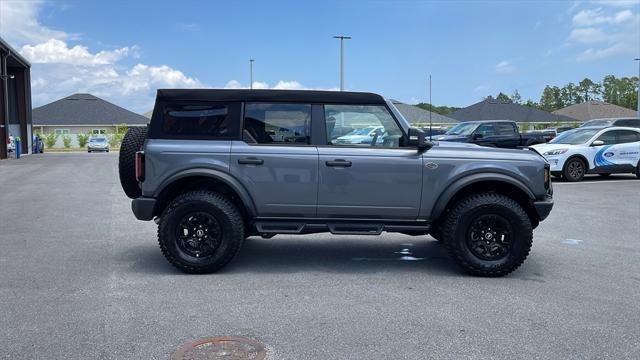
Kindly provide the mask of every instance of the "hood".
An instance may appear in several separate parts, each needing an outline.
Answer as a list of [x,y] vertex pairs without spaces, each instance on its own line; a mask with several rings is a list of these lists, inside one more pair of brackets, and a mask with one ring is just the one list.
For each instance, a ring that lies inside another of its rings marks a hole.
[[559,144],[545,143],[544,144],[540,144],[529,146],[541,154],[543,154],[548,151],[559,149],[568,149],[576,145],[563,144]]
[[442,141],[456,141],[463,142],[468,140],[470,136],[462,135],[448,135],[444,134],[446,135],[440,135],[432,136],[433,140]]

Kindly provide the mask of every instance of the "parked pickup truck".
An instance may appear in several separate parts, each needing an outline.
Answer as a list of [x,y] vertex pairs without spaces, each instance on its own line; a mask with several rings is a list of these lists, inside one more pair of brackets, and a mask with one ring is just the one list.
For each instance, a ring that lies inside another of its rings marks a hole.
[[503,148],[518,148],[546,142],[543,134],[520,134],[517,125],[514,121],[506,120],[486,120],[484,121],[470,121],[461,123],[452,128],[442,135],[433,138],[433,140],[472,143],[485,146]]
[[[171,264],[188,273],[210,273],[222,268],[237,255],[246,237],[303,234],[328,232],[341,235],[380,235],[383,231],[418,236],[430,235],[443,243],[454,261],[470,274],[481,276],[503,276],[517,269],[529,254],[535,227],[548,216],[553,204],[549,165],[538,152],[485,148],[470,144],[428,142],[422,130],[411,127],[391,102],[376,94],[353,92],[262,90],[169,89],[159,90],[149,127],[131,127],[124,137],[119,155],[120,180],[125,193],[132,198],[132,209],[137,219],[157,221],[160,249]],[[337,120],[354,128],[378,128],[367,142],[337,142],[332,136]]]

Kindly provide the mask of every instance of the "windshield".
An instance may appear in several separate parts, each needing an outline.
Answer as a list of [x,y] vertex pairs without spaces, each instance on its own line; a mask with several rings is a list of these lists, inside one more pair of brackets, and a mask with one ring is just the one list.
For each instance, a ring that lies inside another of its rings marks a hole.
[[592,120],[584,123],[581,127],[594,126],[607,126],[611,124],[613,122],[610,120],[602,119],[604,120]]
[[462,123],[458,125],[457,125],[449,130],[444,134],[448,135],[468,135],[472,133],[477,126],[479,124],[475,123]]
[[573,145],[582,144],[586,142],[594,136],[601,129],[578,129],[574,130],[570,130],[562,133],[548,143],[559,144],[568,144]]

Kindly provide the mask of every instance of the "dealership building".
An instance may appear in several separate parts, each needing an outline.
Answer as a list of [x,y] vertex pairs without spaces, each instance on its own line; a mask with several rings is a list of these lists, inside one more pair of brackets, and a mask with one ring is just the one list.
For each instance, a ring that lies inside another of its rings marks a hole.
[[21,138],[20,149],[22,154],[26,154],[31,153],[32,140],[30,63],[24,58],[4,40],[0,37],[0,159],[5,159],[10,155],[8,143],[11,135],[14,139]]

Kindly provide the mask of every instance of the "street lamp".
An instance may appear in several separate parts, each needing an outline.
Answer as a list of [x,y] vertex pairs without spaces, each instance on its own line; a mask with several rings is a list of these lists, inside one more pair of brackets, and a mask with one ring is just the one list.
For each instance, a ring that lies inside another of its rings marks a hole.
[[249,60],[250,64],[250,89],[253,89],[253,64],[255,60],[253,59],[251,59]]
[[341,36],[333,36],[333,38],[340,39],[340,91],[344,91],[344,48],[343,44],[345,39],[351,39],[351,37],[349,36],[339,35]]
[[637,108],[637,114],[640,119],[640,58],[636,58],[633,60],[638,61],[638,91]]

